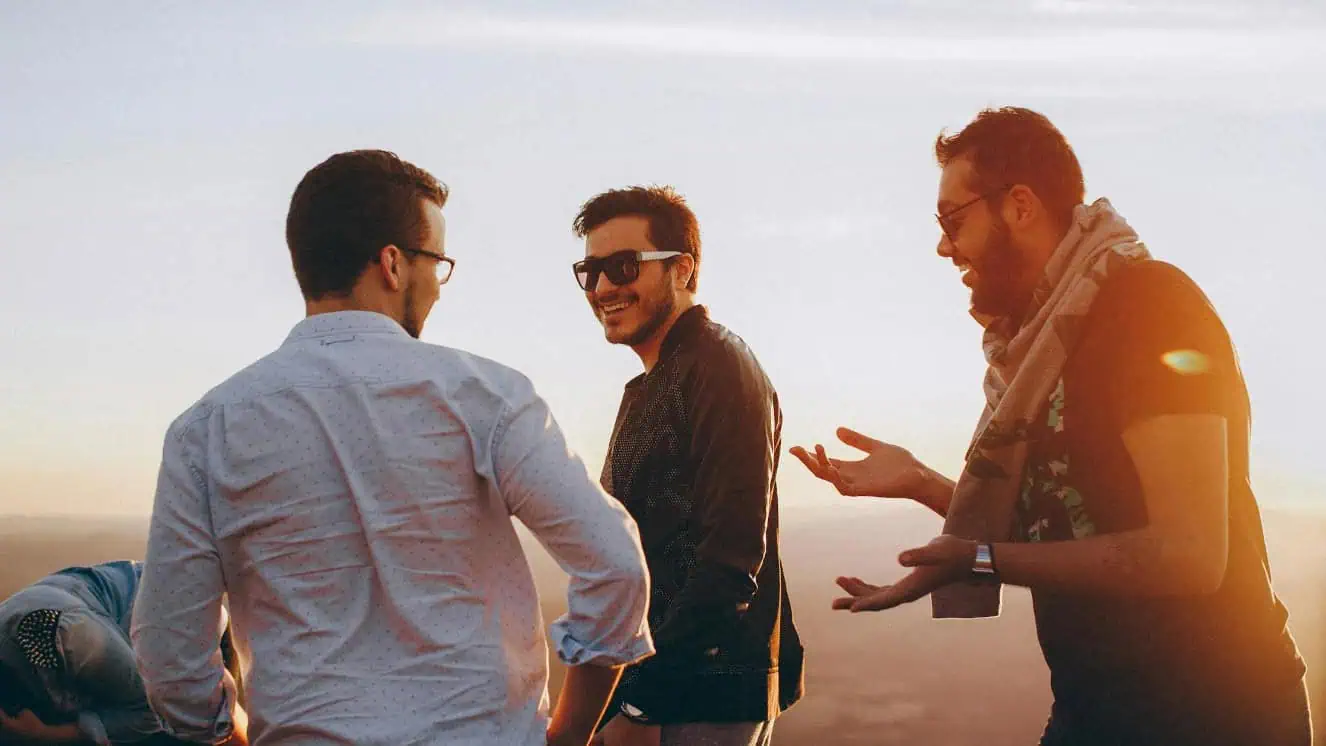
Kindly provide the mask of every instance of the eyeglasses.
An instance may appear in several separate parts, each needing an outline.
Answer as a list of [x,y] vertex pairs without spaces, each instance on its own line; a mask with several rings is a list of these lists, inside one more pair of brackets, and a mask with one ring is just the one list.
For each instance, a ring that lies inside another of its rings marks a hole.
[[963,203],[941,214],[936,214],[935,217],[949,243],[956,245],[956,235],[960,229],[962,223],[953,221],[953,217],[970,206],[997,194],[1008,190],[1010,186],[1004,186],[989,191]]
[[600,275],[605,275],[609,281],[618,286],[624,286],[638,279],[642,262],[666,259],[682,255],[680,251],[649,251],[623,250],[604,257],[592,257],[577,262],[572,266],[579,286],[586,291],[593,291],[597,285]]
[[409,254],[429,257],[436,260],[435,271],[439,285],[446,284],[449,280],[454,270],[455,262],[454,258],[424,250],[401,247],[401,250]]

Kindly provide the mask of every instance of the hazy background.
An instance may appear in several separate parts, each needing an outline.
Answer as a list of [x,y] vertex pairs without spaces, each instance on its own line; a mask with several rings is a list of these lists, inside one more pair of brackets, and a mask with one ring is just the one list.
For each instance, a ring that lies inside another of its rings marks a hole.
[[[164,428],[207,389],[279,344],[303,311],[282,238],[289,195],[304,172],[331,153],[357,147],[388,147],[450,184],[448,250],[459,264],[424,332],[424,340],[468,349],[522,368],[547,396],[573,444],[598,468],[621,387],[640,365],[629,350],[606,346],[568,267],[583,251],[568,229],[580,202],[606,187],[670,182],[690,198],[705,237],[700,293],[717,318],[750,341],[782,395],[786,444],[828,439],[839,423],[904,443],[936,466],[955,472],[980,406],[979,329],[966,314],[967,293],[950,264],[936,257],[934,137],[991,105],[1024,105],[1046,112],[1071,138],[1086,172],[1089,197],[1108,196],[1158,256],[1183,266],[1213,298],[1238,347],[1254,406],[1253,480],[1267,517],[1275,574],[1306,652],[1319,662],[1326,642],[1321,610],[1326,463],[1318,454],[1325,368],[1317,298],[1326,267],[1326,5],[1317,0],[1010,0],[859,0],[855,2],[445,2],[117,3],[0,0],[0,511],[38,517],[0,521],[0,592],[65,563],[141,553],[141,519],[149,512]],[[790,465],[781,474],[788,573],[810,648],[811,697],[790,716],[778,742],[794,745],[825,727],[837,743],[1028,743],[1039,731],[1049,694],[1022,594],[996,623],[931,623],[923,604],[888,615],[845,617],[826,610],[837,573],[894,578],[896,550],[936,533],[938,523],[909,507],[849,503]],[[545,591],[562,581],[541,563]],[[59,514],[111,519],[71,524]]]
[[[689,2],[471,3],[230,2],[0,2],[0,355],[0,482],[8,511],[140,515],[149,509],[163,432],[171,419],[217,382],[278,345],[303,312],[282,236],[289,195],[303,173],[333,151],[384,146],[432,170],[450,186],[448,250],[459,262],[423,337],[491,356],[529,372],[591,464],[600,461],[622,384],[640,365],[628,349],[606,346],[568,267],[584,251],[568,229],[580,202],[602,189],[636,183],[672,183],[691,199],[704,231],[701,300],[755,348],[783,398],[788,442],[829,438],[839,422],[907,443],[924,458],[954,471],[980,406],[979,327],[966,315],[967,293],[951,264],[936,258],[934,138],[943,127],[959,128],[985,105],[1019,104],[1046,111],[1077,147],[1091,198],[1108,195],[1158,256],[1180,264],[1201,283],[1223,315],[1240,350],[1254,403],[1256,480],[1264,504],[1312,503],[1326,482],[1314,421],[1326,408],[1317,295],[1326,267],[1326,84],[1326,3],[1288,0],[1125,2]],[[836,507],[798,468],[782,476],[789,509]]]
[[[1037,646],[1028,595],[1020,589],[1007,589],[1003,614],[998,619],[974,621],[932,621],[929,603],[922,602],[885,613],[855,615],[830,610],[830,600],[838,594],[830,579],[841,572],[865,571],[893,554],[887,547],[927,539],[935,530],[934,522],[920,510],[887,511],[873,505],[850,510],[853,521],[840,516],[805,517],[783,531],[784,561],[797,624],[807,647],[807,697],[781,718],[775,729],[775,746],[900,746],[923,743],[938,746],[1032,746],[1041,733],[1050,703],[1048,675]],[[1271,512],[1265,517],[1277,591],[1291,611],[1291,625],[1310,668],[1318,742],[1326,731],[1326,609],[1321,602],[1326,584],[1326,519],[1304,520],[1303,515]],[[0,521],[0,598],[47,572],[69,563],[142,556],[145,531],[144,519],[59,519],[23,518]],[[565,576],[541,550],[531,555],[547,622],[564,611]],[[554,664],[550,690],[556,696],[563,672]],[[882,581],[899,577],[897,569],[874,570]]]

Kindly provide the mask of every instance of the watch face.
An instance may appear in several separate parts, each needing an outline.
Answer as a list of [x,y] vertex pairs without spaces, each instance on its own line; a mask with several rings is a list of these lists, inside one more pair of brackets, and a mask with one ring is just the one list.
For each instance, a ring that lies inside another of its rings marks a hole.
[[973,572],[984,574],[994,574],[992,553],[988,544],[978,544],[976,550],[976,554],[972,568]]
[[643,717],[644,714],[642,710],[628,703],[622,703],[622,711],[627,715],[631,717],[638,718]]

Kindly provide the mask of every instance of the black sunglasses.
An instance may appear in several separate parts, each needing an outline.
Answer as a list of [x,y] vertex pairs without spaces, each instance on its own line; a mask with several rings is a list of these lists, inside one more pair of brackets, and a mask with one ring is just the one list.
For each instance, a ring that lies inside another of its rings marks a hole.
[[609,281],[619,287],[629,284],[638,278],[642,262],[666,259],[682,255],[680,251],[649,251],[623,250],[604,257],[592,257],[573,263],[573,271],[581,288],[586,291],[592,291],[596,288],[600,275],[606,276]]
[[455,262],[454,258],[424,250],[410,248],[400,247],[402,251],[409,254],[429,257],[438,261],[435,270],[439,284],[446,284],[454,271]]
[[960,227],[960,223],[955,224],[952,219],[956,214],[977,203],[990,197],[1008,190],[1010,186],[1004,186],[989,191],[973,198],[941,214],[936,214],[935,217],[949,243],[956,245],[956,235]]

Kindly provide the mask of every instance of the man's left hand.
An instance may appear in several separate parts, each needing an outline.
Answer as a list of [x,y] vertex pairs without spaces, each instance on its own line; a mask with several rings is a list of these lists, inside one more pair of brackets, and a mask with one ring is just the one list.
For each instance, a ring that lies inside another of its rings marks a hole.
[[938,588],[968,577],[974,562],[976,553],[976,542],[949,535],[941,535],[922,547],[906,550],[899,555],[899,563],[914,570],[894,584],[881,586],[873,585],[854,577],[839,577],[836,583],[851,595],[834,600],[833,609],[856,612],[885,610],[921,599]]
[[661,737],[661,727],[656,725],[643,725],[632,722],[623,716],[617,714],[592,740],[590,746],[659,746]]

